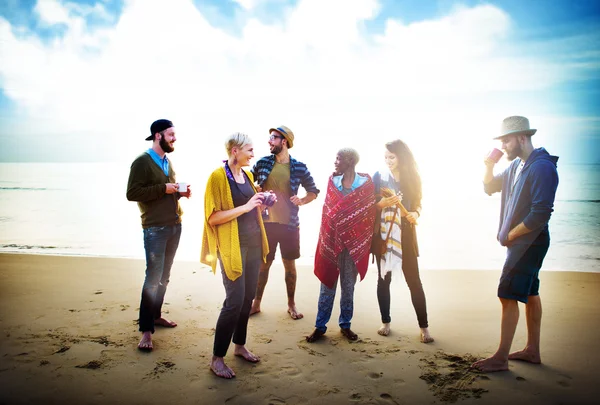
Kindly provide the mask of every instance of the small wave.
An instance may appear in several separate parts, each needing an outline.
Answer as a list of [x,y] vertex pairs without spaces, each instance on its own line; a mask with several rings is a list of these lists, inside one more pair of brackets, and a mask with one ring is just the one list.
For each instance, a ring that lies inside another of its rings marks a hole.
[[48,188],[28,187],[0,187],[0,190],[16,190],[35,191],[45,191],[49,190]]
[[4,245],[0,245],[1,248],[5,248],[20,249],[24,250],[37,249],[56,249],[60,247],[56,246],[36,245],[27,245],[7,244],[2,244]]
[[600,203],[600,200],[594,199],[588,199],[590,200],[582,199],[570,199],[566,200],[559,200],[557,201],[567,202],[571,202],[588,203]]

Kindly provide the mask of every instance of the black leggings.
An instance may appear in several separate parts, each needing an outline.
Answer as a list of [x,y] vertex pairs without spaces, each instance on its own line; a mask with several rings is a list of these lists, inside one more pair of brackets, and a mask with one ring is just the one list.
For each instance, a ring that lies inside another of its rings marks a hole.
[[[404,252],[402,262],[402,270],[411,294],[411,298],[417,317],[418,323],[420,328],[428,328],[428,323],[426,305],[426,300],[422,284],[419,275],[418,260],[415,254],[412,252]],[[378,271],[377,294],[382,322],[387,323],[391,322],[390,311],[390,303],[391,299],[390,294],[391,272],[386,273],[385,278],[381,278],[380,257],[376,257]]]

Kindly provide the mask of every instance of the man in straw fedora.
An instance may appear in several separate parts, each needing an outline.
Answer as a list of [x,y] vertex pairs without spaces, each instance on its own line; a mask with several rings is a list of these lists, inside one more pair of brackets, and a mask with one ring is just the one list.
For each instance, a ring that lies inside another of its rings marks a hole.
[[[499,280],[498,295],[502,305],[501,334],[499,347],[493,356],[476,362],[471,366],[485,372],[508,370],[508,360],[520,360],[536,364],[541,364],[540,347],[540,340],[542,309],[539,293],[539,272],[550,243],[548,224],[553,208],[558,181],[557,164],[558,157],[550,155],[544,148],[533,148],[531,137],[536,133],[536,129],[531,129],[528,118],[520,116],[511,116],[503,120],[500,135],[493,139],[499,139],[508,159],[512,162],[506,170],[494,177],[493,170],[495,161],[489,157],[485,159],[484,191],[489,195],[501,191],[501,205],[499,229],[497,237],[501,245],[507,247],[507,257]],[[527,327],[527,342],[523,350],[510,353],[511,347],[519,317],[518,301],[525,303]]]
[[[278,244],[281,250],[281,255],[285,271],[285,281],[287,289],[288,303],[288,314],[295,320],[303,318],[303,314],[297,310],[295,302],[295,293],[297,273],[294,261],[300,257],[299,216],[299,206],[307,204],[316,199],[319,192],[311,175],[306,165],[290,156],[289,151],[294,145],[294,133],[287,127],[283,125],[269,130],[269,144],[271,155],[261,158],[254,166],[252,170],[255,180],[262,190],[271,190],[277,195],[277,202],[265,212],[264,223],[269,243],[269,252],[266,262],[261,264],[256,294],[251,310],[250,315],[260,312],[260,305],[265,287],[267,283],[270,269]],[[307,193],[304,197],[299,197],[298,192],[301,185]]]

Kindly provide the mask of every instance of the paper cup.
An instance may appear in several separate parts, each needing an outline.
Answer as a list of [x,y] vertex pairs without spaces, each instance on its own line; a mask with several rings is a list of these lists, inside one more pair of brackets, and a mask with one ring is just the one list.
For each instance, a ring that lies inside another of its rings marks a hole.
[[187,183],[178,183],[178,192],[183,193],[187,192]]

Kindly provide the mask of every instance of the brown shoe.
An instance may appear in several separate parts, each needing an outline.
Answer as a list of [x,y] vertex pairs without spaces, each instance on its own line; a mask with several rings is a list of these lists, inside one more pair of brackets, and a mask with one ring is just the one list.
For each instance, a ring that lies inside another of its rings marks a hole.
[[311,335],[307,336],[306,337],[306,341],[310,343],[314,342],[320,339],[325,333],[325,332],[315,328],[315,329]]
[[351,341],[355,341],[358,339],[358,335],[353,332],[350,328],[340,328],[341,333],[349,340]]

